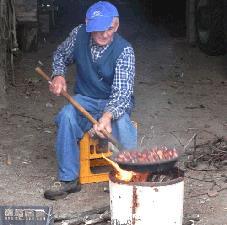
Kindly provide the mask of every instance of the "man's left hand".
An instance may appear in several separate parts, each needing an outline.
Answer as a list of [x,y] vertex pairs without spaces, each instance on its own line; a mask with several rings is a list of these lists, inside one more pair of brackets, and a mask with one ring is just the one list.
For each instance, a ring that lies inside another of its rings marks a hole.
[[93,127],[97,135],[102,138],[106,138],[105,137],[102,132],[102,130],[106,129],[110,134],[112,131],[111,121],[112,119],[112,114],[109,112],[105,112],[99,120],[99,124],[95,124]]

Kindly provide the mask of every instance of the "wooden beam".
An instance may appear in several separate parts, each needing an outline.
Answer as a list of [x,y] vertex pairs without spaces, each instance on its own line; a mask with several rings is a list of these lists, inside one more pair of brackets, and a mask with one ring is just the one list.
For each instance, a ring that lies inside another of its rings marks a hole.
[[196,44],[196,37],[195,20],[195,0],[186,0],[186,32],[187,41],[192,45]]
[[[0,19],[0,27],[4,29],[0,29],[0,66],[0,109],[5,108],[6,108],[7,104],[6,97],[5,85],[6,67],[6,41],[4,37],[5,34],[2,33],[5,29],[6,24],[4,24],[4,20]],[[6,9],[6,0],[2,0],[2,9],[1,13],[3,13],[7,12]],[[3,19],[6,15],[1,15]]]

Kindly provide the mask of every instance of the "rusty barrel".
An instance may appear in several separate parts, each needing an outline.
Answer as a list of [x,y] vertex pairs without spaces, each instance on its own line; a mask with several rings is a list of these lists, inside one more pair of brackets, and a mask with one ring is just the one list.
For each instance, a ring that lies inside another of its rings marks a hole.
[[183,217],[184,184],[184,172],[176,167],[169,171],[162,173],[150,174],[148,179],[143,182],[131,182],[127,183],[116,179],[114,172],[110,173],[109,178],[110,197],[111,219],[111,225],[118,225],[124,224],[131,225],[182,225]]

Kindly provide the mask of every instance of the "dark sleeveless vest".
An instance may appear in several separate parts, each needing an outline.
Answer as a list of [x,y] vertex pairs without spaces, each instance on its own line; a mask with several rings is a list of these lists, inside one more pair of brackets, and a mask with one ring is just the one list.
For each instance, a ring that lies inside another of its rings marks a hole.
[[113,82],[114,77],[117,58],[119,57],[125,47],[130,46],[128,42],[115,32],[113,40],[109,47],[105,50],[101,58],[100,58],[95,62],[93,62],[91,54],[90,46],[90,42],[91,34],[86,32],[84,24],[78,32],[75,46],[74,51],[74,58],[76,65],[77,72],[76,77],[76,82],[74,90],[75,93],[97,99],[108,99],[111,93],[111,86]]

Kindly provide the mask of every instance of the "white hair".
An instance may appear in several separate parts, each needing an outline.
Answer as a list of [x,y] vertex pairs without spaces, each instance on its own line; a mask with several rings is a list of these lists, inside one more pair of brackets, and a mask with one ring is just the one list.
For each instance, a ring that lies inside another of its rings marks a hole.
[[119,24],[119,17],[114,17],[113,20],[113,22]]

